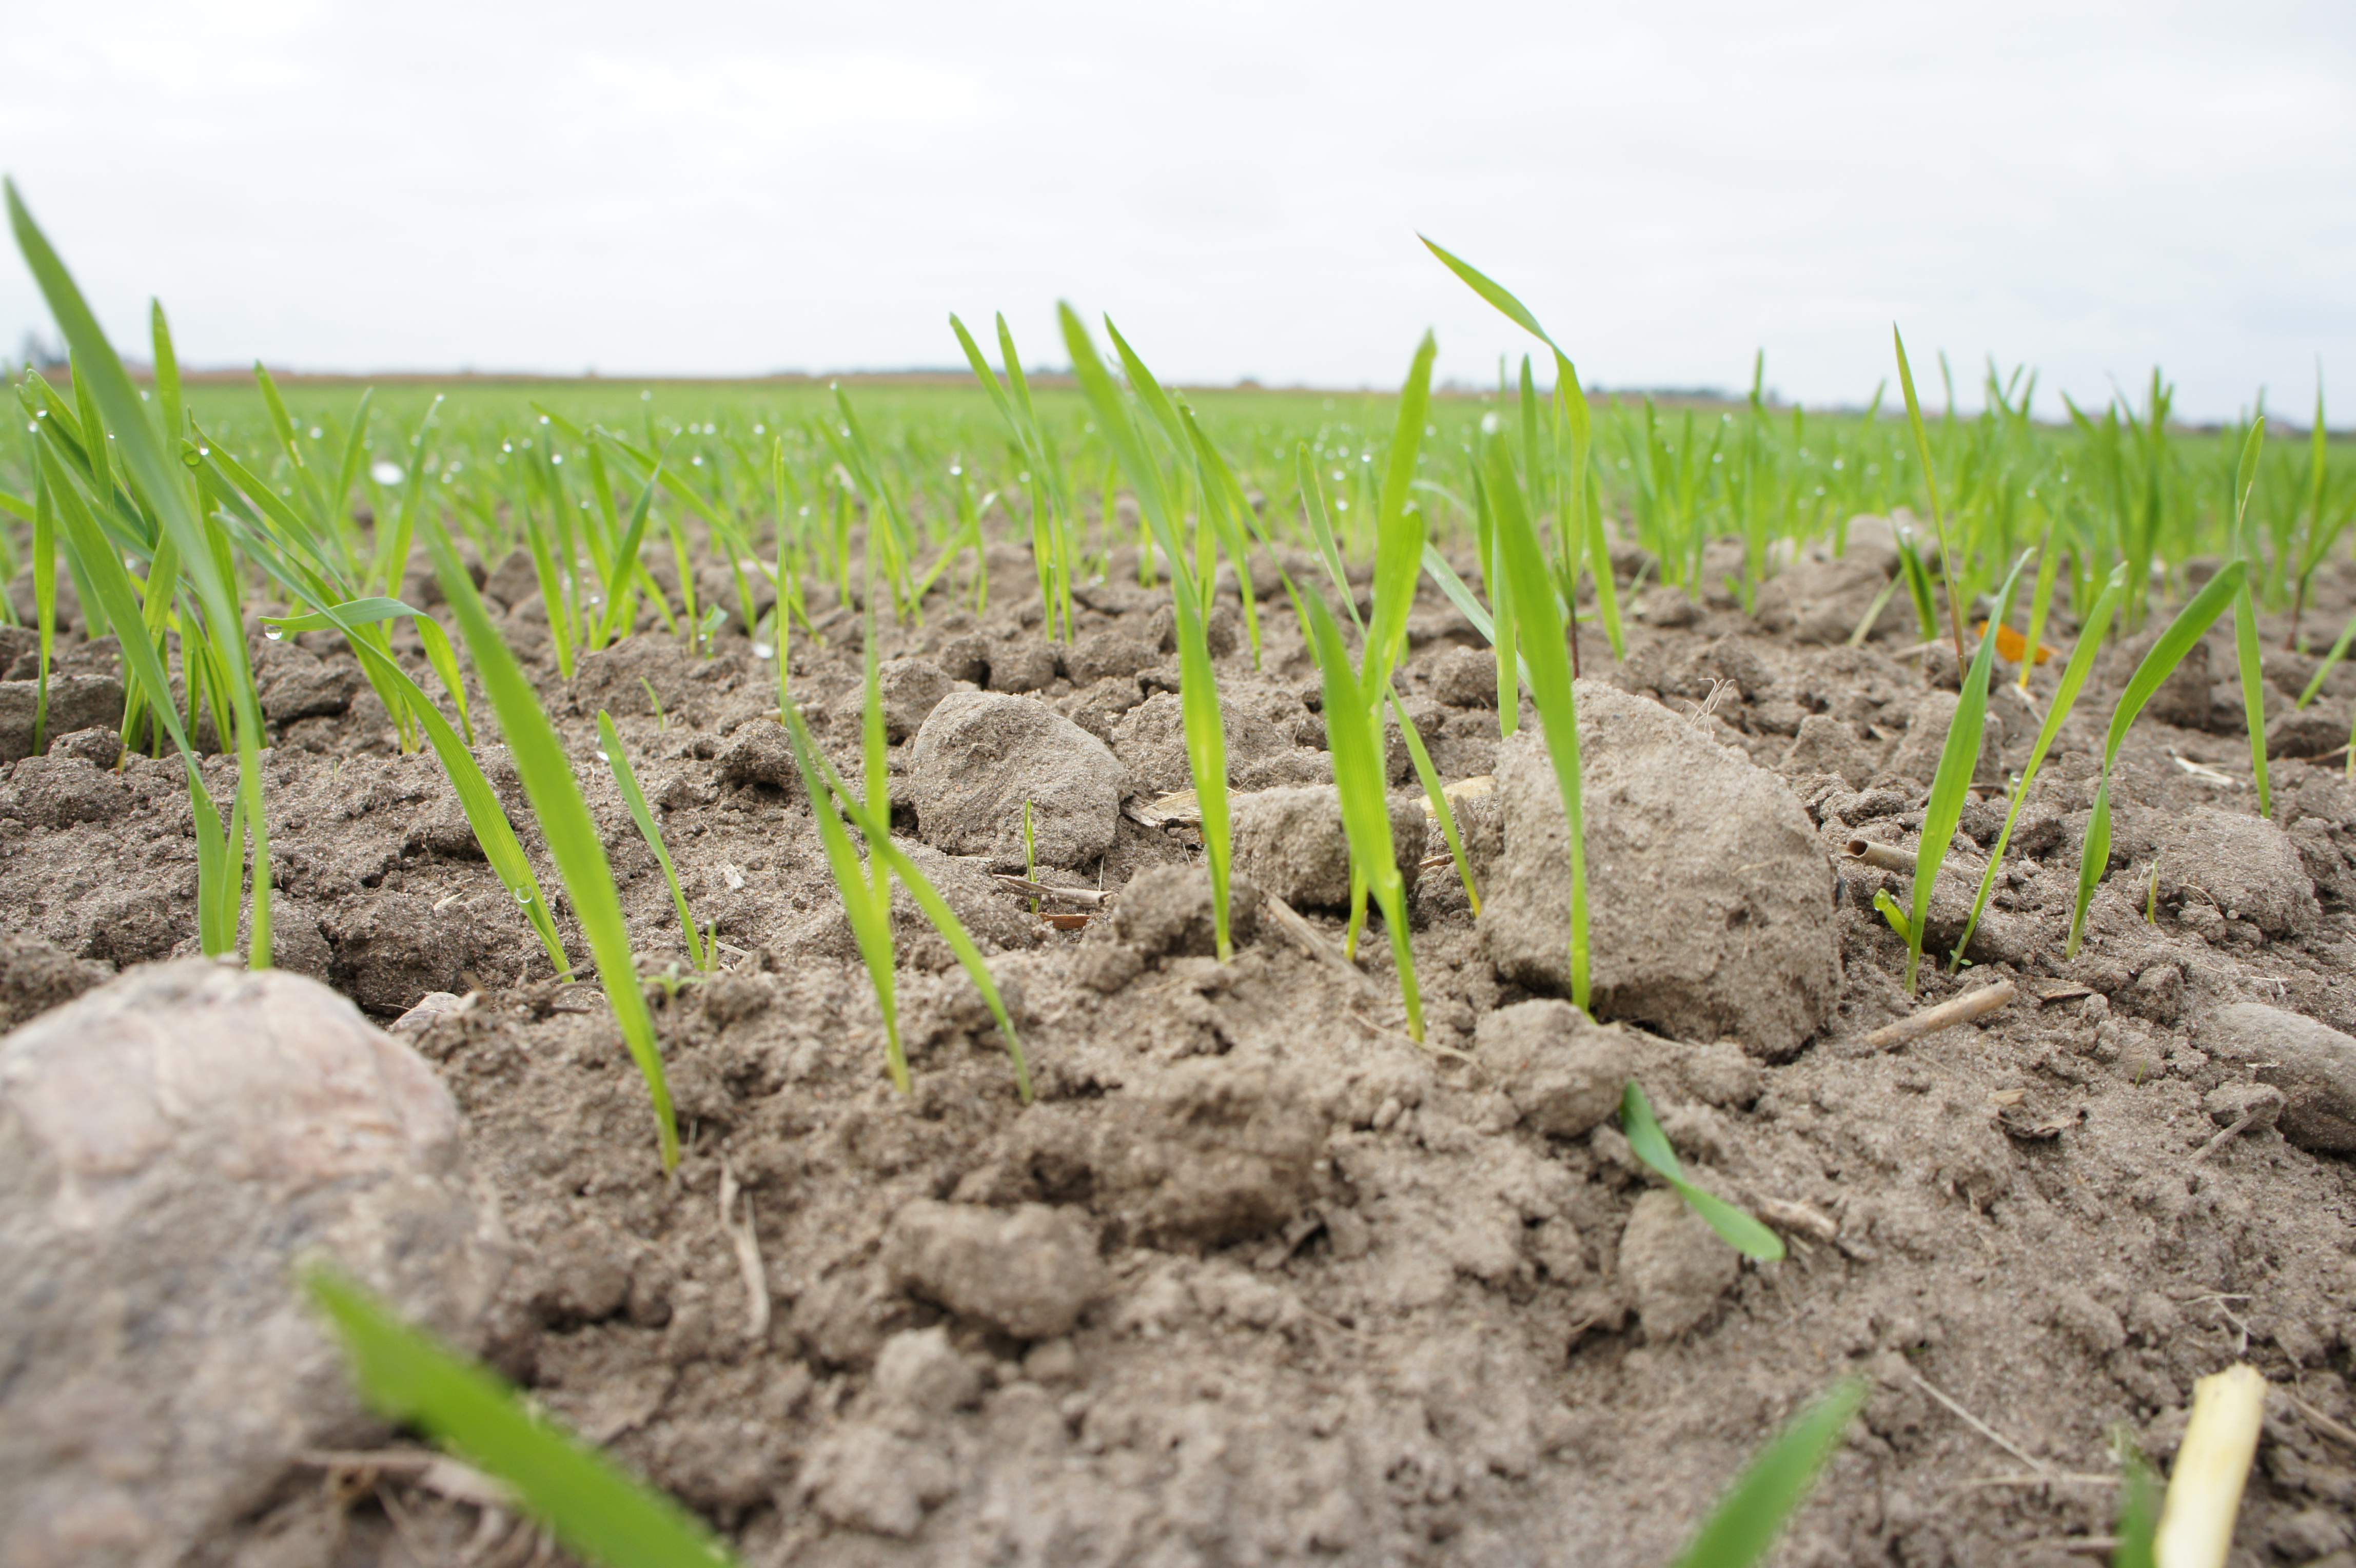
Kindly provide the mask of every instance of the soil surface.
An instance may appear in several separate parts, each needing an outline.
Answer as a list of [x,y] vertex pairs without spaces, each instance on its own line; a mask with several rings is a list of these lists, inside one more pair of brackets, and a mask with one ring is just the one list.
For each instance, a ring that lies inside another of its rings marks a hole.
[[[905,894],[894,905],[913,1097],[885,1082],[881,1021],[778,729],[774,671],[732,633],[704,660],[652,625],[558,679],[540,605],[505,568],[489,576],[604,826],[661,1031],[687,1152],[676,1182],[660,1176],[646,1093],[594,990],[559,983],[430,756],[399,756],[388,717],[331,636],[253,643],[278,744],[266,754],[281,965],[323,978],[387,1024],[434,992],[467,999],[408,1032],[464,1108],[467,1154],[501,1201],[514,1257],[487,1331],[489,1359],[548,1409],[688,1503],[757,1564],[1664,1563],[1756,1445],[1844,1371],[1875,1389],[1781,1560],[1798,1564],[2067,1564],[2113,1527],[2115,1428],[2166,1461],[2197,1378],[2244,1357],[2305,1405],[2276,1402],[2243,1513],[2237,1563],[2350,1563],[2356,1513],[2356,804],[2337,746],[2356,679],[2335,674],[2311,720],[2288,714],[2313,661],[2269,652],[2275,822],[2256,817],[2229,636],[2132,733],[2119,774],[2114,864],[2076,958],[2062,953],[2103,727],[2139,644],[2108,653],[2032,795],[1970,965],[1903,990],[1905,950],[1871,903],[1908,882],[1842,854],[1857,836],[1912,849],[1956,670],[1893,625],[1861,647],[1816,642],[1857,571],[1805,562],[1755,609],[1645,587],[1633,554],[1628,657],[1615,661],[1588,611],[1580,650],[1599,725],[1683,756],[1774,823],[1772,918],[1693,914],[1746,851],[1694,827],[1639,843],[1683,783],[1590,753],[1627,804],[1611,832],[1661,888],[1598,913],[1598,966],[1647,941],[1699,974],[1599,990],[1600,1027],[1557,1003],[1526,928],[1555,863],[1517,828],[1492,662],[1473,628],[1426,585],[1401,691],[1444,777],[1500,776],[1463,813],[1493,913],[1477,921],[1451,866],[1426,864],[1412,895],[1429,1047],[1410,1043],[1379,930],[1344,965],[1318,681],[1280,593],[1258,604],[1259,661],[1232,596],[1214,620],[1231,751],[1248,878],[1299,905],[1325,957],[1241,891],[1234,961],[1209,957],[1199,842],[1151,802],[1185,783],[1166,590],[1139,587],[1133,554],[1083,589],[1074,644],[1046,641],[1023,552],[997,546],[986,617],[937,594],[923,625],[885,630],[897,828],[980,942],[1016,1010],[1038,1094],[1025,1108],[978,994]],[[116,757],[89,730],[0,773],[0,1025],[16,1025],[123,967],[194,950],[195,841],[178,763]],[[220,1546],[218,1562],[356,1564],[466,1560],[476,1510],[394,1477],[355,1497],[311,1473]],[[1633,1073],[1697,1179],[1774,1222],[1792,1250],[1782,1264],[1742,1262],[1637,1165],[1610,1112]],[[791,680],[839,764],[858,750],[860,616],[819,588]],[[613,711],[699,917],[717,921],[723,972],[689,972],[665,885],[597,757],[598,708]],[[1949,880],[1975,879],[2061,663],[1997,702],[1987,798],[1967,808]],[[1042,881],[1127,896],[1070,929],[991,877],[1022,866],[1007,800],[1039,802]],[[1918,1007],[2001,979],[2019,995],[1980,1021],[1890,1049],[1866,1036]],[[512,766],[488,743],[478,753],[544,868]],[[65,673],[114,676],[104,641],[66,647]],[[2312,614],[2336,626],[2356,585],[2331,577]],[[1403,826],[1420,821],[1404,749],[1393,746]],[[1934,910],[1934,953],[1962,922]]]

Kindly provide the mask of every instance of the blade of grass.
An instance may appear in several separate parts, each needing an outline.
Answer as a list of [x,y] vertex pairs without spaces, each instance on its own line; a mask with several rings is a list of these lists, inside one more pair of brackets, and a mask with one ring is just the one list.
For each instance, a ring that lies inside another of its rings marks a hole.
[[1689,1180],[1655,1117],[1642,1087],[1633,1079],[1624,1087],[1622,1106],[1622,1129],[1637,1157],[1662,1177],[1720,1237],[1744,1255],[1762,1262],[1781,1261],[1785,1255],[1784,1244],[1775,1233],[1749,1214]]
[[661,868],[683,930],[691,965],[700,972],[711,968],[702,937],[691,911],[674,865],[609,714],[602,708],[597,714],[601,754],[607,762],[633,821]]
[[1319,596],[1296,592],[1295,601],[1323,673],[1328,736],[1351,857],[1384,918],[1399,977],[1410,1037],[1420,1043],[1424,1036],[1422,1011],[1413,959],[1403,879],[1398,866],[1389,818],[1381,747],[1369,706],[1355,675],[1339,629]]
[[572,903],[626,1046],[647,1084],[658,1123],[660,1161],[666,1174],[676,1168],[679,1158],[678,1133],[660,1052],[637,976],[626,929],[603,843],[561,739],[539,703],[531,682],[500,637],[456,552],[438,522],[431,522],[425,539],[445,596],[454,612]]
[[1912,884],[1906,983],[1910,995],[1916,990],[1921,952],[1934,888],[1953,841],[1978,763],[1997,639],[1993,629],[2003,625],[2009,612],[2013,592],[2029,556],[2024,552],[2007,575],[1990,619],[1990,635],[1984,638],[1965,678],[1926,805]]
[[1965,662],[1963,639],[1964,622],[1956,582],[1958,564],[1949,545],[1932,453],[1901,335],[1893,323],[1893,339],[1912,435],[1920,457],[1949,603],[1953,642],[1959,671]]
[[725,1568],[730,1557],[701,1524],[673,1502],[638,1482],[594,1450],[532,1412],[518,1393],[487,1369],[455,1354],[427,1335],[402,1323],[387,1304],[330,1268],[316,1264],[304,1271],[304,1284],[314,1304],[332,1323],[351,1363],[354,1380],[367,1402],[384,1418],[416,1427],[511,1489],[526,1509],[567,1548],[585,1560],[613,1568]]
[[1585,1010],[1590,995],[1588,882],[1575,688],[1569,662],[1560,608],[1547,573],[1544,555],[1512,476],[1504,446],[1494,445],[1489,455],[1492,498],[1502,560],[1506,565],[1525,664],[1564,810],[1569,856],[1569,973],[1573,1004]]
[[[2237,657],[2259,816],[2272,816],[2260,638],[2249,575],[2245,573],[2234,601],[2234,620]],[[2246,521],[2249,501],[2262,452],[2265,422],[2262,414],[2254,421],[2242,446],[2234,484],[2233,549],[2247,554]]]
[[261,752],[264,730],[245,644],[237,587],[212,550],[186,481],[170,462],[143,402],[74,282],[9,180],[0,182],[18,245],[82,374],[88,377],[93,402],[116,434],[117,456],[141,499],[175,539],[204,612],[205,630],[228,672],[241,792],[248,794],[247,826],[252,836],[252,917],[249,961],[253,968],[269,968],[272,955],[271,899],[272,875],[266,817],[262,808]]
[[2060,680],[2029,757],[2013,789],[2004,825],[1991,853],[1965,929],[1953,949],[1950,970],[1958,968],[1989,900],[2012,833],[2042,763],[2072,710],[2090,675],[2110,626],[2126,596],[2125,564],[2116,565],[2081,628],[2078,641]]
[[1844,1378],[1799,1413],[1758,1453],[1675,1563],[1675,1568],[1747,1568],[1766,1557],[1790,1518],[1806,1498],[1865,1401],[1869,1386],[1861,1377]]
[[1018,1034],[986,961],[961,920],[918,866],[890,837],[888,822],[861,804],[811,740],[798,711],[787,709],[785,715],[798,765],[814,800],[826,794],[863,834],[873,855],[881,857],[890,875],[897,878],[954,953],[990,1009],[1006,1045],[1022,1101],[1029,1103],[1033,1092],[1026,1059]]
[[[2115,710],[2106,736],[2100,779],[2081,848],[2079,882],[2064,957],[2073,958],[2081,945],[2094,890],[2107,872],[2111,832],[2111,779],[2118,750],[2145,705],[2240,592],[2247,571],[2246,561],[2229,561],[2177,615],[2134,671]],[[2126,562],[2131,594],[2134,564]]]

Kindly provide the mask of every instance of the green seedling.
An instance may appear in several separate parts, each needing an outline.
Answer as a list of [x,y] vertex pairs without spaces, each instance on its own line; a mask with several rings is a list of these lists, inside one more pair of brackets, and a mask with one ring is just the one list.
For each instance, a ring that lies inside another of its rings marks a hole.
[[[1966,927],[1954,945],[1951,968],[1959,963],[1989,901],[2015,827],[2041,766],[2058,738],[2091,674],[2109,628],[2126,597],[2125,564],[2114,567],[2103,591],[2083,624],[2076,645],[2057,686],[2028,761],[2012,789],[2006,818],[1982,878]],[[2028,646],[2036,647],[2033,634]]]
[[420,1431],[509,1489],[524,1509],[570,1552],[606,1568],[724,1568],[732,1560],[717,1541],[680,1507],[533,1410],[496,1374],[403,1323],[385,1302],[328,1267],[314,1265],[303,1274],[307,1294],[340,1339],[360,1395],[380,1417]]
[[[1032,1101],[1033,1087],[1019,1036],[981,953],[958,918],[913,860],[892,841],[887,822],[862,804],[818,749],[798,711],[788,707],[783,714],[806,790],[809,794],[836,879],[850,909],[855,889],[883,886],[884,895],[867,903],[868,929],[876,932],[873,947],[863,935],[860,944],[881,997],[887,997],[892,959],[887,877],[897,877],[936,929],[942,936],[984,999],[1005,1041],[1023,1103]],[[879,865],[877,883],[872,886],[862,876],[841,821],[845,816],[859,829]],[[896,1060],[895,1084],[907,1092],[905,1057]],[[890,1025],[893,1051],[898,1051],[896,1023]],[[853,914],[854,933],[862,931],[860,916]]]
[[[231,820],[251,836],[252,867],[248,962],[263,969],[272,963],[272,873],[266,817],[262,795],[263,725],[244,639],[241,605],[226,540],[200,518],[192,484],[169,458],[155,424],[77,285],[24,205],[12,181],[2,182],[16,240],[73,356],[77,393],[106,427],[86,430],[96,461],[90,472],[104,478],[94,489],[102,512],[114,511],[117,461],[138,506],[171,541],[201,611],[204,639],[221,669],[239,763],[239,807]],[[167,694],[149,691],[149,703],[171,703]],[[143,639],[134,634],[122,639],[125,650]],[[141,624],[135,611],[124,628]]]
[[1575,692],[1561,616],[1535,529],[1524,510],[1503,446],[1493,446],[1490,453],[1491,491],[1502,557],[1506,563],[1526,668],[1565,814],[1569,850],[1569,979],[1572,1003],[1584,1011],[1590,996],[1588,873],[1581,793],[1580,746]]
[[1744,1255],[1762,1262],[1780,1262],[1785,1255],[1784,1244],[1775,1233],[1749,1214],[1691,1182],[1655,1116],[1650,1102],[1638,1083],[1632,1079],[1625,1087],[1622,1104],[1622,1128],[1637,1157],[1672,1187],[1688,1206],[1729,1243]]
[[2133,673],[2115,711],[2107,732],[2096,794],[2081,847],[2079,882],[2064,957],[2074,957],[2083,939],[2085,924],[2094,892],[2107,871],[2111,840],[2111,784],[2117,755],[2129,730],[2146,704],[2241,591],[2247,568],[2246,561],[2229,561],[2177,615]]
[[2159,877],[2160,859],[2156,856],[2150,871],[2147,884],[2146,918],[2148,925],[2157,926],[2157,901]]
[[2295,705],[2299,712],[2310,705],[2320,692],[2327,679],[2346,656],[2352,642],[2356,642],[2356,617],[2351,617],[2299,695]]
[[[1034,884],[1037,879],[1033,801],[1027,798],[1024,801],[1023,824],[1025,861],[1024,879]],[[1040,914],[1041,905],[1038,897],[1034,897],[1031,902],[1031,913],[1035,919]]]
[[675,1170],[679,1158],[678,1131],[660,1052],[642,992],[609,861],[561,739],[542,709],[530,682],[502,639],[444,531],[430,524],[426,541],[445,597],[451,606],[594,958],[600,981],[628,1049],[648,1086],[658,1125],[660,1163],[666,1173]]
[[1410,1037],[1420,1043],[1424,1036],[1422,1011],[1413,959],[1403,879],[1398,866],[1390,822],[1379,735],[1335,622],[1314,593],[1296,596],[1296,604],[1323,672],[1327,730],[1355,883],[1363,883],[1383,914],[1400,983]]
[[609,714],[601,709],[598,717],[600,756],[607,762],[634,823],[660,866],[681,926],[692,967],[700,972],[714,968],[712,952],[691,911],[673,863]]
[[2131,1432],[2123,1426],[2113,1434],[2113,1446],[2121,1466],[2122,1477],[2111,1568],[2157,1568],[2156,1540],[2162,1510],[2163,1490],[2158,1477],[2136,1442]]
[[1571,360],[1515,295],[1470,264],[1424,236],[1418,235],[1437,258],[1484,300],[1547,347],[1555,358],[1557,410],[1572,436],[1570,467],[1563,485],[1567,505],[1561,517],[1563,558],[1567,564],[1565,587],[1575,604],[1576,580],[1573,540],[1583,531],[1588,569],[1596,590],[1599,610],[1616,656],[1624,656],[1625,641],[1601,507],[1594,503],[1592,419],[1582,384]]
[[[2234,621],[2237,658],[2259,815],[2272,816],[2260,639],[2249,572],[2245,570],[2234,599]],[[2232,538],[2234,550],[2247,557],[2246,520],[2251,491],[2255,480],[2265,425],[2263,414],[2253,422],[2243,446],[2236,470]]]
[[1869,1387],[1862,1378],[1847,1377],[1799,1412],[1752,1460],[1675,1562],[1674,1568],[1749,1568],[1767,1556],[1791,1517],[1808,1496],[1866,1399]]
[[46,470],[37,471],[31,553],[36,605],[37,654],[37,692],[33,749],[37,754],[47,750],[47,728],[57,610],[55,510]]
[[[1940,552],[1941,574],[1946,586],[1954,649],[1959,671],[1965,663],[1963,611],[1956,584],[1957,557],[1951,553],[1930,445],[1901,336],[1893,323],[1893,339],[1910,427],[1922,465],[1922,480],[1928,496],[1934,536]],[[1931,634],[1935,635],[1935,612],[1925,618]],[[1915,560],[1910,577],[1921,573],[1920,562]],[[1927,590],[1918,590],[1918,609],[1921,606],[1921,595]]]
[[1990,621],[1990,634],[1983,638],[1965,676],[1926,805],[1912,884],[1907,936],[1910,948],[1905,983],[1911,994],[1916,989],[1922,948],[1935,886],[1958,826],[1978,762],[1997,640],[1993,628],[2002,625],[2009,612],[2013,592],[2028,559],[2025,553],[2007,575]]
[[[1216,678],[1208,650],[1205,613],[1207,587],[1188,567],[1186,553],[1180,548],[1178,513],[1170,498],[1161,464],[1149,451],[1137,419],[1101,360],[1085,326],[1068,305],[1058,304],[1059,319],[1075,373],[1094,411],[1102,435],[1117,454],[1146,520],[1169,559],[1181,659],[1181,705],[1189,768],[1200,813],[1214,902],[1215,945],[1220,962],[1232,959],[1229,907],[1233,829],[1227,796],[1226,746]],[[1143,368],[1131,358],[1124,361],[1134,376]]]

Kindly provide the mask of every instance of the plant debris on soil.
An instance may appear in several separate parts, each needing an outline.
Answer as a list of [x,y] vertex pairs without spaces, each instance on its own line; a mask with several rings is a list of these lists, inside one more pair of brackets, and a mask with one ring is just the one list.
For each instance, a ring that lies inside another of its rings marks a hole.
[[[989,615],[952,607],[953,571],[921,625],[881,628],[895,830],[989,955],[1037,1079],[1026,1108],[982,998],[905,892],[893,901],[912,1097],[884,1080],[882,1023],[779,724],[775,671],[733,631],[702,659],[652,619],[560,680],[527,560],[487,574],[493,607],[572,752],[622,890],[686,1145],[676,1181],[658,1168],[646,1090],[599,995],[557,977],[430,755],[399,755],[391,721],[333,634],[250,639],[265,712],[278,963],[333,986],[426,1057],[464,1112],[463,1148],[503,1214],[509,1262],[477,1342],[542,1408],[686,1503],[757,1564],[1663,1563],[1766,1434],[1845,1371],[1869,1373],[1873,1393],[1781,1559],[1794,1564],[2074,1564],[2114,1527],[2118,1426],[2164,1461],[2197,1378],[2244,1358],[2282,1388],[2244,1503],[2237,1563],[2347,1564],[2356,1545],[2356,793],[2338,760],[2276,759],[2276,822],[2256,816],[2228,626],[2130,736],[2115,781],[2112,866],[2076,958],[2062,957],[2104,722],[2138,648],[2112,649],[2033,790],[1965,966],[1945,962],[2060,664],[2017,693],[1999,664],[1984,771],[1933,907],[1921,994],[1873,897],[1908,885],[1850,842],[1912,849],[1958,678],[1951,651],[1814,637],[1787,593],[1694,601],[1621,564],[1635,608],[1624,660],[1590,628],[1582,647],[1597,1022],[1563,1004],[1560,826],[1540,749],[1501,736],[1493,657],[1472,625],[1426,581],[1398,686],[1444,779],[1495,779],[1456,801],[1487,909],[1476,920],[1390,729],[1412,907],[1429,1047],[1408,1040],[1385,941],[1340,959],[1349,881],[1313,665],[1280,593],[1258,605],[1266,654],[1255,668],[1231,586],[1214,624],[1237,819],[1236,960],[1215,961],[1198,832],[1156,800],[1187,784],[1166,593],[1139,588],[1133,550],[1078,588],[1074,638],[1047,640],[1025,551],[993,543]],[[50,747],[0,772],[0,1026],[16,1026],[125,968],[197,951],[195,839],[179,763],[119,756],[120,672],[111,642],[63,639]],[[201,1559],[223,1564],[522,1561],[530,1539],[485,1530],[482,1477],[389,1448],[297,1462]],[[815,582],[790,680],[820,746],[856,777],[862,656],[858,609]],[[1642,1083],[1692,1178],[1774,1226],[1788,1259],[1744,1261],[1636,1161],[1613,1116],[1627,1079]],[[663,877],[596,755],[598,710],[609,709],[722,968],[691,968]],[[2011,1000],[1938,1031],[1889,1041],[1892,1023],[1997,984]],[[542,853],[513,767],[488,740],[476,750],[536,859]],[[2314,670],[2268,625],[2268,700],[2287,707]],[[2356,585],[2343,565],[2319,578],[2311,611],[2347,614]],[[424,680],[415,628],[399,622],[393,649]],[[208,788],[230,800],[235,759],[210,757]],[[2356,673],[2326,683],[2343,721]]]

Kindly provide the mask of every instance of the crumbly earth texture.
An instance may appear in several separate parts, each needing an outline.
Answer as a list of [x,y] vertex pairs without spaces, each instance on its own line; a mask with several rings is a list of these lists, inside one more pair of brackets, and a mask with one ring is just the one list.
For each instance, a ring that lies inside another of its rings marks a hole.
[[[2315,666],[2266,627],[2275,821],[2256,817],[2230,642],[2129,739],[2116,782],[2114,856],[2079,954],[2062,952],[2101,736],[2136,649],[2108,653],[2025,809],[1970,966],[1903,991],[1904,948],[1872,906],[1907,881],[1840,854],[1858,836],[1912,851],[1953,662],[1904,629],[1847,645],[1888,564],[1807,560],[1750,616],[1732,600],[1635,591],[1624,660],[1582,609],[1582,675],[1625,693],[1597,735],[1630,734],[1764,824],[1756,834],[1648,835],[1641,804],[1677,789],[1589,757],[1620,799],[1610,875],[1688,922],[1652,941],[1676,983],[1624,979],[1628,951],[1599,952],[1599,1021],[1565,1007],[1524,923],[1484,932],[1451,865],[1427,864],[1412,897],[1429,1046],[1408,1040],[1387,942],[1371,931],[1351,968],[1301,946],[1258,887],[1232,962],[1212,957],[1195,832],[1151,807],[1172,766],[1170,618],[1123,553],[1080,590],[1076,647],[1046,640],[1022,552],[993,546],[987,614],[952,571],[919,625],[888,626],[895,828],[981,944],[1015,1014],[1038,1092],[1026,1107],[980,998],[906,895],[894,900],[912,1096],[886,1083],[881,1020],[776,719],[776,677],[735,634],[701,659],[650,623],[562,681],[528,570],[490,574],[506,629],[566,738],[621,883],[687,1145],[677,1180],[659,1173],[646,1092],[594,987],[560,984],[429,756],[399,756],[386,713],[330,636],[252,643],[277,725],[267,769],[278,962],[328,982],[381,1022],[447,992],[408,1032],[464,1112],[466,1158],[499,1199],[515,1261],[476,1337],[541,1407],[680,1498],[755,1564],[1664,1563],[1761,1442],[1844,1372],[1871,1380],[1866,1410],[1792,1530],[1788,1564],[2070,1565],[2113,1526],[2115,1432],[2169,1459],[2197,1378],[2246,1358],[2277,1386],[2237,1536],[2236,1564],[2356,1562],[2356,790],[2288,710]],[[16,1027],[121,969],[194,950],[196,869],[186,776],[82,731],[0,771],[0,1022]],[[204,1562],[359,1564],[462,1560],[477,1509],[393,1468],[354,1488],[302,1471],[205,1552]],[[1330,777],[1317,677],[1281,595],[1258,603],[1259,661],[1232,596],[1212,619],[1237,789],[1317,788]],[[1506,774],[1494,673],[1474,628],[1426,585],[1400,693],[1444,778]],[[1781,1264],[1738,1261],[1635,1161],[1609,1111],[1622,1073],[1642,1081],[1693,1179],[1770,1219],[1791,1245]],[[819,590],[790,650],[794,689],[838,767],[857,759],[861,615]],[[597,707],[609,707],[723,968],[690,972],[663,880],[597,757]],[[1475,869],[1503,887],[1543,884],[1537,789],[1462,805]],[[2020,994],[1979,1022],[1888,1050],[1865,1036],[1914,1009],[2001,978]],[[1039,802],[1038,878],[1115,899],[1042,904],[1054,927],[991,874],[1019,867],[1023,800]],[[1994,703],[1999,768],[2024,763],[2059,664]],[[478,752],[550,886],[557,886],[512,767],[487,734]],[[1971,802],[1949,864],[1974,876],[2003,819],[2000,787]],[[67,639],[63,673],[116,676],[112,645]],[[1038,705],[1056,723],[991,722],[971,692]],[[2356,681],[2343,669],[2314,710],[2344,736]],[[2338,624],[2356,583],[2327,573],[2310,625]],[[1599,918],[1599,941],[1646,940],[1644,908]],[[1805,965],[1729,984],[1782,942]],[[1344,910],[1300,912],[1338,953]],[[236,765],[213,757],[207,785],[229,800]],[[1392,786],[1416,789],[1392,722]],[[413,632],[396,644],[431,689]]]

